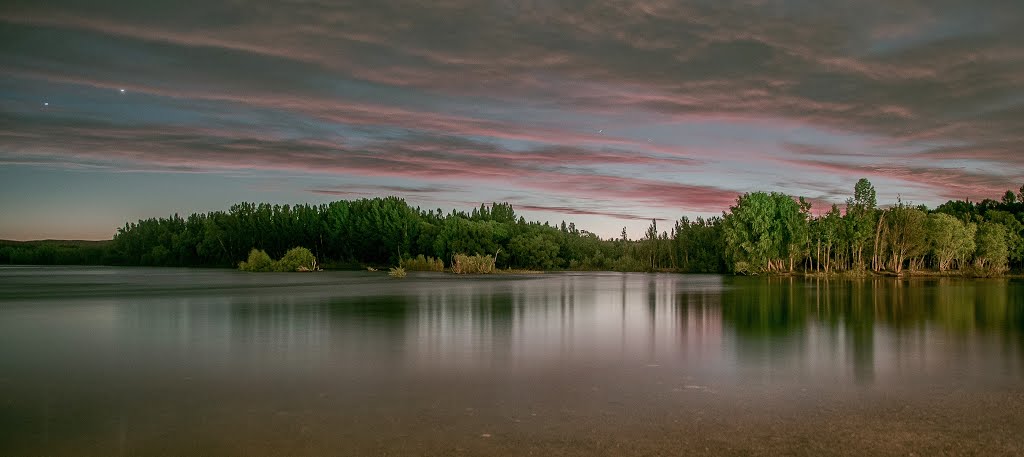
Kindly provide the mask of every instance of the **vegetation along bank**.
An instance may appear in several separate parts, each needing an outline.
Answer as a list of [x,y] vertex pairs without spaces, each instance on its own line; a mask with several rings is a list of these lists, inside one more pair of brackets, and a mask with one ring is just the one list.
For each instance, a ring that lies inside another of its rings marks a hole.
[[[383,267],[400,266],[406,270],[488,272],[505,269],[560,270],[666,271],[704,273],[852,275],[918,273],[981,276],[1000,275],[1024,267],[1024,185],[1019,192],[1007,191],[1000,200],[950,201],[933,209],[902,202],[879,206],[872,183],[862,178],[843,207],[833,205],[825,211],[813,211],[807,200],[773,192],[746,193],[720,217],[690,219],[683,217],[664,230],[653,220],[643,239],[627,238],[604,239],[572,225],[528,222],[507,203],[483,205],[468,212],[432,210],[411,207],[402,199],[393,197],[340,201],[318,205],[236,204],[226,211],[142,220],[122,226],[112,240],[104,242],[47,241],[39,242],[0,242],[0,264],[54,264],[237,267],[262,270]],[[306,250],[288,253],[298,246]]]

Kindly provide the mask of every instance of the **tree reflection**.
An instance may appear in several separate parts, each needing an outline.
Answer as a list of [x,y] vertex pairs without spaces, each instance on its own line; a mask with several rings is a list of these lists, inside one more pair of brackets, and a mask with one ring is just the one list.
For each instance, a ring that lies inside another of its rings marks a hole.
[[882,334],[889,335],[895,345],[918,344],[927,332],[939,331],[948,344],[976,344],[979,338],[995,339],[1008,349],[1016,346],[1017,353],[1023,353],[1024,303],[1020,284],[1008,279],[979,280],[952,278],[897,280],[886,278],[858,279],[735,278],[722,294],[722,323],[736,334],[738,356],[745,359],[764,357],[774,360],[784,360],[805,349],[809,341],[828,346],[826,353],[844,356],[858,382],[867,383],[874,379],[877,340]]

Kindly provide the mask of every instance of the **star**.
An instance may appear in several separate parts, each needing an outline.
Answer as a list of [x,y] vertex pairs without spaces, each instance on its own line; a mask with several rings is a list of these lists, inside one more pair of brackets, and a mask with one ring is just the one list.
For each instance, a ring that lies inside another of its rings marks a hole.
[[125,93],[125,89],[121,88],[120,90],[119,88],[119,92],[123,94]]
[[48,106],[49,104],[48,102],[44,102],[43,105],[44,106]]

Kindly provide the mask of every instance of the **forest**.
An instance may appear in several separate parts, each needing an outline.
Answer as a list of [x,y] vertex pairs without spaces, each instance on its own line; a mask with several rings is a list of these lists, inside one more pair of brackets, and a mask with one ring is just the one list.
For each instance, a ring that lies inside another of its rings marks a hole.
[[0,242],[0,264],[43,264],[238,267],[255,249],[277,259],[296,247],[308,248],[322,268],[335,269],[400,266],[436,271],[451,267],[453,259],[491,255],[494,269],[551,270],[662,271],[693,273],[786,274],[940,273],[979,276],[998,275],[1024,267],[1024,185],[1019,192],[1007,191],[1000,200],[950,201],[932,209],[899,201],[880,207],[872,183],[861,178],[847,202],[816,213],[805,199],[778,193],[754,192],[741,195],[720,217],[681,219],[662,229],[654,219],[642,239],[629,239],[624,228],[620,237],[606,240],[573,224],[528,222],[507,203],[484,204],[467,212],[420,209],[395,196],[318,204],[282,205],[239,203],[224,211],[141,220],[121,226],[111,242]]

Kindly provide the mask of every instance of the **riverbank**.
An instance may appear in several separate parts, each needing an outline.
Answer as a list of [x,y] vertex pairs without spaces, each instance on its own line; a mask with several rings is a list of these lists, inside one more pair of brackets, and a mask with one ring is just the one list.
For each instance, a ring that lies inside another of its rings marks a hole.
[[851,279],[868,278],[892,278],[897,279],[920,278],[965,278],[972,279],[995,278],[1022,278],[1024,274],[1017,272],[1013,272],[994,274],[981,272],[954,270],[947,271],[927,270],[905,270],[899,273],[888,271],[879,272],[863,270],[861,271],[823,272],[797,272],[776,274],[772,276],[798,276],[812,278],[847,278]]

